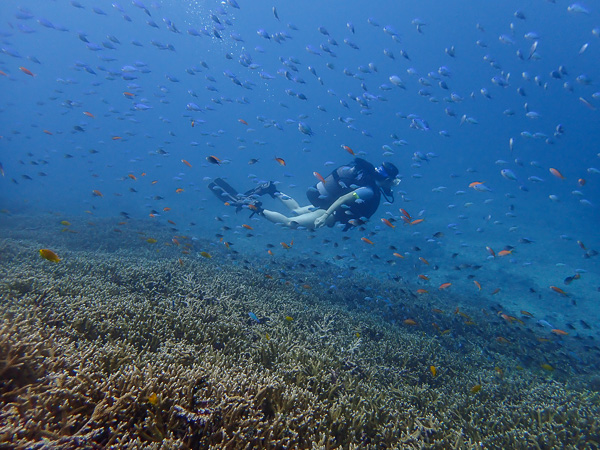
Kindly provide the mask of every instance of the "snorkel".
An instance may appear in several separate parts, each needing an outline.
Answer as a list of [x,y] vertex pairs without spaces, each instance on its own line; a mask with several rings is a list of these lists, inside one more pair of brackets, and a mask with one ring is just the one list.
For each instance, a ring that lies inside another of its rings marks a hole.
[[392,188],[393,186],[397,186],[400,182],[400,180],[397,176],[399,172],[395,165],[385,162],[380,166],[375,168],[376,175],[376,179],[381,192],[387,202],[394,203],[394,196]]

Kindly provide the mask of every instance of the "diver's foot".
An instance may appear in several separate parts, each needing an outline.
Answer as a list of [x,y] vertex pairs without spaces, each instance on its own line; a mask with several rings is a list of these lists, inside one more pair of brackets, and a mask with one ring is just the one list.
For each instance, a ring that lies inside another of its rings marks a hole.
[[251,217],[253,217],[255,213],[256,214],[260,215],[264,215],[264,209],[262,206],[262,202],[258,201],[253,201],[247,205],[249,210],[252,212],[250,216]]

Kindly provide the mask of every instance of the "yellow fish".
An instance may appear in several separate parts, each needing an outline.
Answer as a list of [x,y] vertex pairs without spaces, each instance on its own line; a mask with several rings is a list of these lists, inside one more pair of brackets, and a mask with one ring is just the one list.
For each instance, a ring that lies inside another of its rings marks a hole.
[[212,258],[212,254],[211,256],[208,252],[204,251],[201,251],[203,252],[200,252],[200,255],[205,258]]
[[151,393],[148,399],[149,403],[155,406],[158,404],[158,397],[156,393]]
[[70,226],[71,224],[71,223],[65,220],[64,220],[60,222],[61,225],[66,226]]
[[554,371],[554,369],[550,364],[546,363],[544,364],[542,364],[541,367],[543,369],[550,372],[553,371]]
[[288,315],[288,316],[285,317],[285,321],[286,320],[290,322],[294,320],[293,317],[292,317]]
[[475,394],[479,392],[481,390],[482,386],[479,384],[477,384],[470,389],[471,393]]
[[61,261],[61,260],[56,253],[51,250],[47,249],[40,249],[39,252],[41,257],[47,260],[57,263]]
[[157,240],[153,238],[149,238],[145,240],[147,241],[145,242],[151,243],[149,244],[153,244],[157,243]]
[[430,372],[432,373],[433,377],[435,377],[437,373],[436,367],[433,365],[431,365],[430,368]]

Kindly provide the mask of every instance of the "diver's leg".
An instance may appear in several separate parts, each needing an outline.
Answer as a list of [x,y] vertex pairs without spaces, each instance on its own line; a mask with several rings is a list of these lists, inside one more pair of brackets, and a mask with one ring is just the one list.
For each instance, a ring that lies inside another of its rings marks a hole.
[[315,207],[309,204],[309,205],[301,207],[296,200],[286,194],[279,192],[276,197],[290,210],[296,215],[300,215],[311,212],[315,211]]
[[290,221],[291,219],[282,214],[278,212],[265,209],[262,211],[262,215],[268,220],[273,223],[280,224],[282,224],[286,226],[290,226]]
[[300,206],[296,200],[286,194],[280,192],[277,194],[277,198],[284,204],[282,205],[286,206],[289,210],[294,211],[301,207]]
[[310,229],[315,229],[315,220],[320,217],[327,212],[323,209],[318,209],[313,211],[307,212],[295,217],[290,220],[290,226],[293,228],[300,226]]

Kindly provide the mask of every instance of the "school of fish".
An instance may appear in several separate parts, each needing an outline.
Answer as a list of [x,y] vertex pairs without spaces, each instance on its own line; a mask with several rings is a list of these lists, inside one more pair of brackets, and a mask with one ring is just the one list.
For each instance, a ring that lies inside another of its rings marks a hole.
[[[497,13],[461,22],[461,36],[439,15],[422,8],[416,18],[387,11],[391,6],[357,4],[355,10],[338,0],[334,14],[325,14],[323,3],[311,0],[300,5],[259,1],[228,0],[200,6],[192,3],[79,1],[57,0],[45,5],[26,0],[1,3],[0,81],[2,88],[0,138],[1,199],[9,211],[28,201],[40,208],[60,209],[59,196],[71,204],[70,211],[117,218],[122,227],[132,216],[160,222],[173,230],[172,244],[191,257],[191,235],[212,236],[215,247],[197,250],[200,257],[217,260],[216,247],[259,249],[271,258],[309,257],[329,260],[349,271],[364,270],[407,284],[418,295],[452,296],[460,294],[500,303],[493,319],[511,326],[539,316],[534,325],[549,339],[566,339],[599,319],[600,272],[598,266],[600,186],[599,114],[600,100],[600,11],[582,4],[539,0],[515,10],[501,5]],[[349,230],[281,230],[257,216],[239,213],[209,197],[206,185],[216,177],[226,178],[243,192],[252,184],[274,179],[281,190],[304,202],[304,190],[356,155],[377,164],[386,159],[399,166],[402,180],[394,203],[383,203],[368,223]],[[545,17],[552,17],[577,44],[570,47],[543,29]],[[58,263],[62,259],[49,249],[41,249],[41,258]],[[412,327],[420,324],[408,315],[403,323]],[[155,237],[143,236],[148,244],[157,244]],[[500,335],[498,343],[511,342]]]

